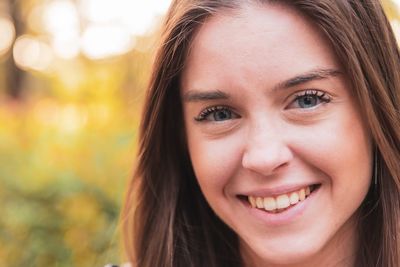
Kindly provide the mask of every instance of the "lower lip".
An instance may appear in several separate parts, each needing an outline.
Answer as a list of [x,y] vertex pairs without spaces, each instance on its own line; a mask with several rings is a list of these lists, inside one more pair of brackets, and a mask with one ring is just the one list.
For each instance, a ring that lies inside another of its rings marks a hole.
[[317,195],[321,188],[317,188],[304,200],[299,202],[295,205],[290,207],[282,212],[276,213],[272,213],[256,208],[252,208],[248,201],[245,205],[249,212],[251,217],[253,216],[262,221],[269,226],[278,226],[285,225],[289,224],[293,222],[303,215],[308,206],[313,202],[314,202]]

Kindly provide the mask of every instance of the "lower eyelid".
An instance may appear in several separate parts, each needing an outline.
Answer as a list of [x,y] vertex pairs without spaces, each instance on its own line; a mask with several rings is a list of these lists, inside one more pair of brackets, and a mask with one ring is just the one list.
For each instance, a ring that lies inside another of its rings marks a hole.
[[207,121],[206,123],[202,123],[199,128],[200,131],[209,138],[214,139],[223,137],[235,131],[240,128],[241,124],[239,120],[234,119],[234,120],[223,121],[222,123],[217,121]]
[[[206,122],[209,123],[215,123],[219,124],[224,123],[235,120],[242,118],[240,116],[233,113],[234,114],[236,115],[231,116],[233,117],[232,118],[225,120],[218,121],[214,120],[207,120],[207,118],[204,118],[194,117],[195,122],[202,123]],[[207,115],[208,116],[211,114]]]

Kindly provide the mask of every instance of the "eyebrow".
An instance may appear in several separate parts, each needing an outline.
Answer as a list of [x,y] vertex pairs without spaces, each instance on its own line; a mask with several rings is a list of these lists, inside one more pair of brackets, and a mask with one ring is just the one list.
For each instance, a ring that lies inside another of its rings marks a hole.
[[214,100],[229,99],[229,95],[219,90],[211,91],[207,91],[201,92],[195,91],[189,90],[191,91],[186,92],[183,96],[184,101],[189,102],[206,101],[210,100]]
[[[296,76],[287,80],[280,82],[271,89],[274,91],[281,89],[287,89],[303,84],[316,80],[326,79],[330,77],[334,77],[343,73],[339,70],[333,69],[316,69]],[[221,100],[226,100],[230,98],[228,94],[219,90],[203,91],[190,90],[182,95],[185,102],[196,102],[200,101]]]
[[273,89],[274,91],[280,89],[286,89],[290,88],[306,83],[316,80],[320,80],[338,76],[338,75],[342,74],[342,72],[338,70],[334,69],[316,69],[299,75],[279,83],[275,85]]

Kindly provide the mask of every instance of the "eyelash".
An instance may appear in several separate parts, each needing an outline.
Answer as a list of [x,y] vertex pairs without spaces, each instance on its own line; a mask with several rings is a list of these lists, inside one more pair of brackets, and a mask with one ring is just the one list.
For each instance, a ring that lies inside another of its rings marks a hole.
[[294,102],[298,100],[303,97],[309,96],[313,96],[318,98],[318,99],[324,103],[328,103],[331,101],[331,97],[325,92],[318,90],[313,89],[309,89],[295,94],[295,99],[292,101]]
[[202,121],[204,120],[211,114],[218,111],[230,111],[231,113],[231,109],[225,106],[211,106],[213,107],[209,107],[203,110],[198,116],[194,118],[197,121]]
[[[293,102],[297,101],[303,97],[311,96],[312,97],[317,97],[320,102],[324,103],[328,103],[331,101],[331,97],[326,93],[322,91],[313,89],[309,89],[295,94],[294,100],[290,103],[295,103]],[[194,119],[199,122],[206,120],[209,115],[218,111],[227,111],[232,112],[231,108],[224,106],[210,106],[212,107],[208,107],[205,109],[196,117]]]

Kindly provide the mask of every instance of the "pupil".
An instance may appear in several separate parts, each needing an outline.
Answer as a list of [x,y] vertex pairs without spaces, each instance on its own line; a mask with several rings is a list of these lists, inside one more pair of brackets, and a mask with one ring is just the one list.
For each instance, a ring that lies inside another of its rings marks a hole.
[[310,96],[305,96],[307,97],[304,97],[302,102],[300,102],[301,104],[300,106],[304,107],[308,107],[313,106],[316,104],[316,101],[314,97]]
[[221,110],[221,111],[216,112],[214,116],[214,118],[217,122],[218,121],[229,119],[230,115],[230,113],[229,112],[225,110]]

